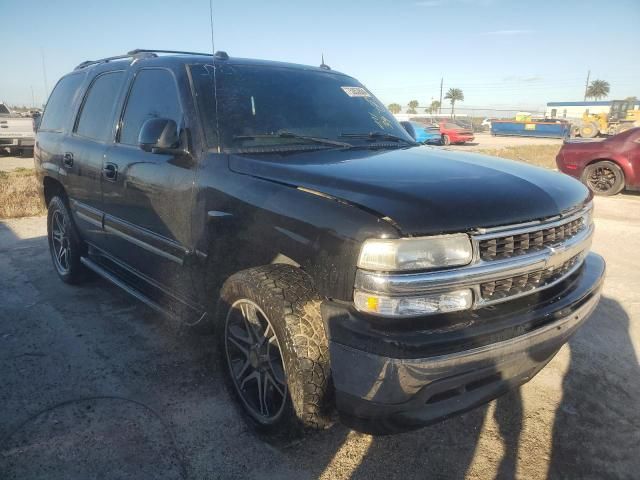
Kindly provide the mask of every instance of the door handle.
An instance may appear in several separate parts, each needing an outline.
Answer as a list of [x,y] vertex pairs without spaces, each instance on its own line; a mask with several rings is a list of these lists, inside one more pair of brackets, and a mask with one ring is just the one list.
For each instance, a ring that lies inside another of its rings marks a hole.
[[112,163],[105,163],[103,167],[103,174],[105,178],[111,181],[115,181],[117,178],[117,165],[116,165]]
[[68,167],[72,167],[74,162],[74,158],[73,153],[69,152],[65,152],[63,156],[63,162],[64,166]]

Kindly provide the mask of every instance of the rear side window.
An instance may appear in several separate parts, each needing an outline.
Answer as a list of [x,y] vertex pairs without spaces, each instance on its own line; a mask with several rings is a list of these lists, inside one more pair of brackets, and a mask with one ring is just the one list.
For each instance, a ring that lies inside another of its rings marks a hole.
[[113,123],[113,109],[119,93],[124,73],[121,71],[104,73],[96,78],[89,89],[81,110],[76,129],[76,133],[81,136],[100,141],[107,141],[111,134]]
[[120,143],[137,146],[140,129],[145,121],[152,118],[164,118],[174,120],[179,127],[183,118],[177,88],[173,76],[168,70],[158,69],[143,69],[137,75],[132,86],[123,117],[120,139]]
[[62,78],[57,84],[50,96],[45,109],[39,130],[52,131],[62,131],[66,122],[70,115],[73,104],[73,100],[85,76],[78,74],[74,74]]

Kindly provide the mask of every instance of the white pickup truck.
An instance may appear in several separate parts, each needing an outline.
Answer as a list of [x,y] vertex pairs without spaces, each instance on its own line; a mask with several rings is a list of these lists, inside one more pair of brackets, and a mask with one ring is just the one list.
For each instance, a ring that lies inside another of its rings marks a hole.
[[26,118],[12,114],[6,105],[0,103],[0,150],[4,149],[8,149],[10,154],[21,154],[26,150],[32,150],[33,148],[35,135],[33,122],[33,118]]

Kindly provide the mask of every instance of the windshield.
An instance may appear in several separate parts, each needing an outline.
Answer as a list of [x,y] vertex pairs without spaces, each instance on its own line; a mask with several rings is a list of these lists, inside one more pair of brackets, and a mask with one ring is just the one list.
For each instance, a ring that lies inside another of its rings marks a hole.
[[[224,65],[216,71],[219,126],[222,148],[233,150],[256,147],[314,143],[319,148],[323,145],[300,136],[346,142],[352,144],[386,142],[397,136],[404,141],[400,146],[413,141],[381,102],[355,79],[338,73],[273,66]],[[201,111],[210,142],[215,139],[215,105],[213,95],[211,65],[192,65],[191,70]],[[375,137],[354,137],[349,135],[375,133]]]

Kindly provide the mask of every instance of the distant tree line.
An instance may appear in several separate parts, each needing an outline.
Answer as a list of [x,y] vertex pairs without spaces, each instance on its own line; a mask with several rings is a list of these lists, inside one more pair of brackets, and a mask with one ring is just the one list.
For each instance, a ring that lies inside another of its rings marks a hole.
[[[447,92],[444,98],[450,101],[451,107],[451,116],[454,116],[455,112],[455,106],[456,102],[464,101],[464,94],[462,90],[458,88],[450,88]],[[434,99],[429,106],[424,109],[424,112],[430,114],[435,114],[441,111],[441,102]],[[419,106],[420,106],[418,100],[410,100],[407,105],[406,113],[411,114],[416,114]],[[397,103],[392,103],[388,105],[389,111],[393,114],[399,114],[402,110],[402,106]]]
[[[604,80],[596,79],[591,82],[587,87],[586,92],[586,98],[591,98],[597,101],[607,97],[610,92],[610,83]],[[455,116],[455,103],[464,101],[464,94],[462,90],[458,88],[450,88],[446,93],[444,98],[450,102],[451,108],[451,116]],[[424,113],[433,114],[437,113],[441,110],[441,105],[439,101],[433,100],[429,106],[424,109]],[[412,114],[416,114],[419,106],[418,100],[411,100],[407,105],[406,113]],[[388,105],[389,111],[394,114],[400,113],[403,107],[397,103],[392,103]],[[636,101],[634,97],[628,97],[627,100]]]

